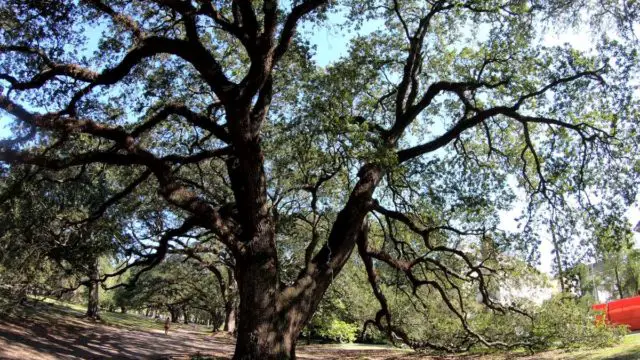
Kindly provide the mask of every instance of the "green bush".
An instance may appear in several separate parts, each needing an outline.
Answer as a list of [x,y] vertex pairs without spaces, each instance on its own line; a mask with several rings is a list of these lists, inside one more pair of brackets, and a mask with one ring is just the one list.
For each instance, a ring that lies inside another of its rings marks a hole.
[[591,309],[587,300],[579,300],[564,294],[559,294],[543,304],[535,315],[535,321],[530,334],[542,348],[552,347],[565,348],[598,348],[611,346],[619,343],[628,332],[627,328],[623,326],[610,326],[595,323],[595,314]]
[[316,334],[321,338],[342,343],[350,343],[356,340],[359,329],[358,325],[351,324],[341,320],[333,319],[315,329]]

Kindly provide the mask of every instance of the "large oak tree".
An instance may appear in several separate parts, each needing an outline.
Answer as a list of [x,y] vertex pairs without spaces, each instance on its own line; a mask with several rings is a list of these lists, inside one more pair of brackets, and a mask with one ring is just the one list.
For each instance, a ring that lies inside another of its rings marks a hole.
[[[0,108],[12,121],[13,135],[0,143],[0,160],[13,170],[64,173],[71,179],[75,171],[117,169],[121,180],[84,222],[90,222],[130,201],[150,203],[167,221],[152,253],[138,251],[139,259],[128,264],[148,268],[157,264],[173,249],[185,250],[173,240],[187,236],[195,249],[216,240],[226,257],[231,257],[240,301],[235,359],[293,359],[296,339],[356,246],[381,309],[370,323],[416,347],[449,348],[445,345],[415,340],[394,323],[375,268],[383,264],[405,275],[415,294],[439,297],[470,335],[462,344],[504,345],[470,329],[460,290],[466,282],[477,287],[480,301],[495,311],[509,311],[490,296],[487,277],[500,265],[495,250],[534,254],[540,229],[551,222],[554,229],[588,228],[594,219],[615,214],[636,197],[634,171],[638,170],[635,98],[630,86],[636,66],[635,51],[605,37],[590,53],[542,45],[545,33],[579,23],[582,29],[610,23],[624,30],[635,13],[632,3],[575,1],[453,0],[350,0],[342,4],[332,1],[167,0],[63,1],[7,0],[0,7]],[[323,69],[315,66],[309,35],[331,17],[344,17],[350,29],[377,27],[375,31],[353,38],[348,56]],[[510,234],[498,231],[499,213],[515,203],[517,194],[524,205],[522,233]],[[473,252],[474,242],[493,250]],[[6,181],[5,191],[20,186]]]

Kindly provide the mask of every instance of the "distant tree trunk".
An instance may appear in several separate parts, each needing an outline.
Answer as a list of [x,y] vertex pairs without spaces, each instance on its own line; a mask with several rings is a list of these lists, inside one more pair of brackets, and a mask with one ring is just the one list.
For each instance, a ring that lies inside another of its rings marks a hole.
[[620,299],[624,298],[623,289],[620,279],[619,274],[618,267],[617,264],[614,268],[614,272],[616,280],[616,286],[618,290],[619,296]]
[[169,311],[170,315],[171,322],[174,323],[179,323],[180,309],[173,305],[168,305],[167,307]]
[[629,280],[628,281],[630,282],[629,286],[632,286],[633,291],[631,295],[635,296],[638,295],[639,295],[638,289],[639,291],[638,284],[638,280],[636,275],[635,272],[631,271],[629,276],[630,276]]
[[99,265],[97,257],[91,265],[89,277],[88,293],[88,302],[86,316],[91,319],[99,319]]
[[[230,267],[226,267],[227,276],[225,281],[223,274],[216,266],[212,265],[207,268],[216,276],[220,289],[220,293],[224,302],[225,312],[223,321],[224,321],[223,331],[227,332],[235,333],[237,318],[237,286],[233,271]],[[214,331],[218,331],[217,327]],[[215,318],[217,316],[211,315]]]
[[222,326],[224,322],[224,318],[219,313],[215,311],[210,311],[209,314],[209,325],[213,327],[213,332],[215,332],[219,331]]
[[223,330],[231,333],[235,332],[236,328],[236,307],[233,301],[228,301],[225,305],[225,315],[224,326]]
[[187,310],[187,306],[185,305],[186,306],[182,306],[183,320],[184,324],[189,324],[189,315]]
[[555,227],[552,222],[551,229],[552,240],[554,248],[556,264],[558,271],[558,276],[560,284],[561,292],[565,292],[564,274],[563,269],[561,258],[562,257],[561,252],[560,245],[556,238]]
[[127,308],[125,306],[121,306],[120,309],[121,309],[121,313],[126,314],[127,312]]

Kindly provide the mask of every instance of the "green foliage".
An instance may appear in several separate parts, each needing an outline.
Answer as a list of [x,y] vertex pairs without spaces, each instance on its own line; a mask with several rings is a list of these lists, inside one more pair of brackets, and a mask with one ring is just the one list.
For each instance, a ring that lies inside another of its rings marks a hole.
[[628,332],[625,326],[609,326],[596,323],[594,312],[590,309],[591,302],[587,299],[577,300],[564,294],[558,294],[543,304],[534,314],[536,320],[530,334],[537,342],[536,349],[540,350],[554,347],[563,348],[597,348],[608,347],[619,343]]
[[327,322],[312,322],[312,326],[316,335],[320,338],[334,342],[343,343],[351,343],[355,341],[357,337],[359,329],[359,325],[352,324],[336,319],[332,319]]

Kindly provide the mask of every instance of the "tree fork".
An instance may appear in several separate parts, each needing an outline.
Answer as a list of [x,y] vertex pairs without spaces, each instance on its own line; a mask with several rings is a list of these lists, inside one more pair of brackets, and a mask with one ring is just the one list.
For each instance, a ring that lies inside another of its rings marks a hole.
[[273,359],[295,359],[295,346],[298,336],[313,314],[333,279],[339,273],[351,254],[356,244],[356,239],[362,230],[362,224],[372,205],[371,201],[373,193],[384,171],[378,166],[366,164],[359,173],[360,179],[354,188],[346,205],[338,215],[326,244],[318,253],[292,286],[282,287],[278,277],[277,256],[273,229],[269,228],[259,236],[254,234],[250,243],[252,252],[248,252],[236,263],[236,275],[240,299],[238,333],[234,360]]

